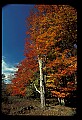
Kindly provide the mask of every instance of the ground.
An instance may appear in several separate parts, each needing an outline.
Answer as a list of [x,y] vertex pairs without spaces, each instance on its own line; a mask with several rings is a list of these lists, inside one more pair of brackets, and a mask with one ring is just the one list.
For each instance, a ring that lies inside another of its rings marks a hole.
[[[29,116],[33,115],[38,116],[38,115],[47,116],[74,116],[76,113],[76,108],[68,107],[59,105],[55,99],[48,99],[46,100],[47,102],[45,109],[41,109],[40,106],[40,100],[38,99],[34,99],[18,98],[17,97],[15,98],[14,96],[13,100],[11,97],[9,98],[7,103],[2,102],[1,107],[2,112],[3,114],[12,115],[28,115],[26,116],[31,115]],[[28,108],[31,106],[31,109]]]

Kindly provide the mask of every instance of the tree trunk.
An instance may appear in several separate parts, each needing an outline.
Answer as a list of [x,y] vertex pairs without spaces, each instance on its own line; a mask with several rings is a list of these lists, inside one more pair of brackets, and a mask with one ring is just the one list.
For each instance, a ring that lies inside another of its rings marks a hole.
[[77,83],[77,77],[75,73],[75,86]]
[[46,75],[44,75],[44,82],[43,86],[44,96],[44,107],[46,104]]
[[39,64],[40,76],[40,91],[41,103],[41,108],[45,107],[45,95],[44,82],[42,69],[42,59],[38,59]]

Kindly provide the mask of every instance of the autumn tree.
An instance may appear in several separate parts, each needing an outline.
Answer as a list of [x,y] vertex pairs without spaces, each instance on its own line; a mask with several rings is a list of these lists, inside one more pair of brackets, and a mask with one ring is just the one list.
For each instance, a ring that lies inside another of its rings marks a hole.
[[[76,76],[77,66],[77,13],[76,9],[68,5],[35,5],[35,8],[30,12],[30,16],[26,19],[27,30],[26,32],[27,36],[25,46],[25,54],[23,54],[27,57],[20,63],[18,67],[18,71],[16,74],[16,78],[13,79],[13,90],[16,90],[18,94],[19,93],[25,93],[26,87],[29,81],[34,81],[36,77],[35,77],[37,72],[40,71],[40,82],[39,80],[40,86],[40,90],[38,90],[35,83],[34,84],[36,91],[40,93],[41,101],[41,107],[45,107],[45,81],[46,83],[46,88],[52,87],[53,88],[52,93],[52,95],[56,96],[59,98],[63,98],[70,93],[67,91],[71,91],[72,89],[76,89],[76,86],[72,87],[72,82],[74,82],[74,86],[77,82]],[[75,79],[75,83],[72,79],[69,83],[68,81],[67,83],[67,79],[70,79],[70,75],[71,77],[73,74],[73,79]],[[71,86],[70,88],[66,86]],[[59,91],[56,90],[58,89]]]
[[38,71],[38,66],[36,58],[36,53],[34,49],[34,45],[30,43],[32,42],[30,40],[27,45],[27,50],[28,52],[26,54],[26,58],[20,62],[17,66],[17,70],[18,69],[14,75],[16,77],[13,78],[11,88],[12,86],[12,95],[24,95],[22,96],[26,95],[27,90],[27,86],[30,85],[31,81],[33,81],[35,74],[36,71]]
[[[64,83],[66,80],[63,80],[62,77],[70,75],[76,71],[77,62],[77,56],[76,49],[74,52],[74,45],[78,44],[77,43],[77,10],[72,7],[68,5],[37,5],[35,6],[36,10],[32,11],[31,12],[30,17],[27,18],[27,23],[28,29],[27,33],[30,37],[29,38],[35,45],[38,60],[40,71],[40,81],[43,81],[43,72],[44,72],[51,77],[50,80],[51,81],[56,84],[58,80],[58,84],[62,82]],[[43,87],[42,89],[44,90],[43,82],[41,84]],[[43,63],[45,64],[43,68],[42,66],[42,62]],[[26,45],[28,44],[26,41]],[[41,92],[43,94],[44,91]],[[44,95],[43,96],[44,98]]]

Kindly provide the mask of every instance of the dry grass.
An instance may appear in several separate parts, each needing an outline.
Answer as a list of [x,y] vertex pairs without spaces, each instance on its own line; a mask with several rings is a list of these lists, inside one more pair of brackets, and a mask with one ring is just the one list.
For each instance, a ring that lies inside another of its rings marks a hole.
[[[51,104],[51,105],[46,107],[45,109],[41,109],[40,106],[40,101],[38,100],[28,100],[24,99],[18,100],[20,99],[16,100],[18,99],[14,100],[11,104],[6,103],[8,104],[4,103],[2,103],[2,113],[9,115],[27,115],[34,116],[32,115],[36,116],[40,116],[38,115],[45,116],[73,116],[76,112],[76,108],[72,108],[58,105],[55,106],[55,103]],[[30,105],[34,107],[33,109],[29,110],[22,110],[22,108],[29,106],[30,106]]]

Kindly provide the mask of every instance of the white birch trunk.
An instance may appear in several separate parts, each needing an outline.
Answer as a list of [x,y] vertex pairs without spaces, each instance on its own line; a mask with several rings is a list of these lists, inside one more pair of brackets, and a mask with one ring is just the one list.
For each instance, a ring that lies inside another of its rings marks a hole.
[[61,105],[65,106],[65,102],[64,98],[62,99],[61,100]]
[[39,64],[40,76],[40,91],[41,103],[41,108],[45,107],[45,91],[43,81],[44,79],[43,78],[42,65],[42,59],[38,59]]
[[77,78],[75,74],[75,86],[77,83]]
[[65,101],[64,98],[58,98],[59,105],[63,105],[64,106],[65,105]]

